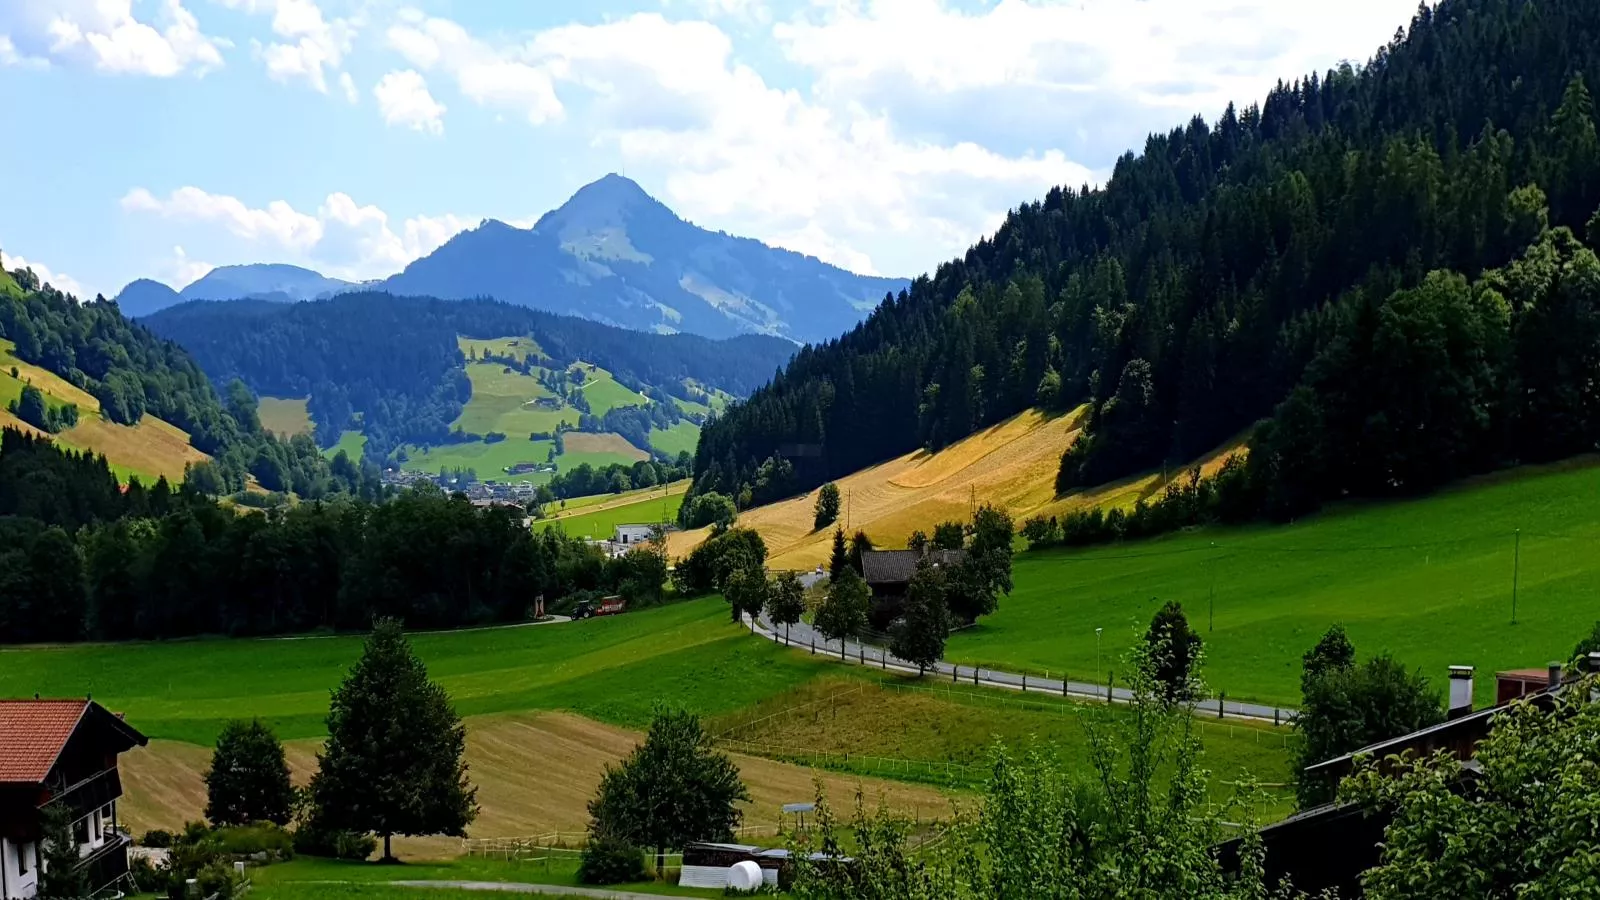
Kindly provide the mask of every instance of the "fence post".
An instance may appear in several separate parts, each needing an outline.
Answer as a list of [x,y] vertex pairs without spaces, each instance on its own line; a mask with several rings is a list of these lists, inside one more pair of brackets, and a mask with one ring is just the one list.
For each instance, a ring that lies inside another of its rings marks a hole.
[[1062,684],[1062,688],[1061,693],[1064,698],[1068,695],[1068,680],[1063,674]]
[[1280,725],[1280,715],[1281,709],[1274,707],[1274,723],[1275,727]]
[[880,662],[882,670],[886,670],[887,666],[887,654],[880,650]]
[[1026,673],[1022,673],[1022,684],[1021,688],[1023,692],[1027,692],[1027,677]]
[[979,669],[975,666],[973,670],[973,682],[975,686],[979,684]]
[[1219,692],[1218,709],[1218,717],[1220,721],[1224,716],[1225,692]]
[[1106,694],[1108,704],[1114,701],[1113,700],[1114,670],[1109,673],[1108,672],[1107,695]]
[[952,683],[956,683],[958,677],[959,665],[952,665]]
[[816,652],[815,639],[814,633],[811,639],[811,652],[813,656]]
[[864,645],[858,645],[859,657],[860,662],[863,666],[865,664]]

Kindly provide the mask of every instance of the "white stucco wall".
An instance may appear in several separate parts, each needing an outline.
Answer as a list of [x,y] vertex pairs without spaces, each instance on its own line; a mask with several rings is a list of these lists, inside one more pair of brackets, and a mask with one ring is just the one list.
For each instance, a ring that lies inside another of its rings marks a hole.
[[[4,883],[0,885],[0,898],[7,900],[26,900],[36,895],[38,882],[38,859],[35,845],[31,843],[18,845],[6,839],[0,838],[0,859],[3,859]],[[19,851],[27,861],[27,873],[22,875],[19,865]]]

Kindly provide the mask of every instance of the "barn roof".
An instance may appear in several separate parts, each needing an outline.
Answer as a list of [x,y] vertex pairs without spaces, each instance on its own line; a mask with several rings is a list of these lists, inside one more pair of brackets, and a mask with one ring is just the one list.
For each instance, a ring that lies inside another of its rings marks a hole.
[[[915,550],[870,550],[862,553],[863,578],[870,584],[891,584],[908,583],[914,574],[918,563],[924,556],[924,552]],[[966,555],[964,550],[935,550],[926,552],[938,565],[954,565],[964,560]]]
[[147,739],[120,718],[89,699],[20,699],[16,700],[0,700],[0,784],[39,784],[45,781],[67,743],[85,721],[111,725],[130,746],[146,744]]

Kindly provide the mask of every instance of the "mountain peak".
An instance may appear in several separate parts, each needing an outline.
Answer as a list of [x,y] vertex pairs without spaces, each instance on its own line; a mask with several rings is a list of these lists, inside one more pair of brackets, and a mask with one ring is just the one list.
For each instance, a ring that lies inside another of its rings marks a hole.
[[677,221],[677,215],[645,191],[639,184],[619,174],[611,173],[579,189],[564,204],[541,217],[533,229],[566,240],[578,235],[611,228],[625,228],[629,222],[644,219],[659,221]]

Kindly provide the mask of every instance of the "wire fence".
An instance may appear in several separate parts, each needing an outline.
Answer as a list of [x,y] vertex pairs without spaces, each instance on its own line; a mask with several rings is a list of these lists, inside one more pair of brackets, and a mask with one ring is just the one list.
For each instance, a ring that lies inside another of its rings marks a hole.
[[[576,859],[582,852],[588,841],[588,832],[562,832],[556,831],[536,835],[474,838],[462,838],[461,843],[461,855],[510,860],[539,861],[540,857],[551,859]],[[734,830],[737,838],[774,836],[780,833],[780,825],[747,825]],[[670,859],[680,858],[682,854],[665,854]]]

